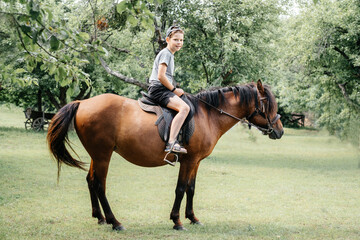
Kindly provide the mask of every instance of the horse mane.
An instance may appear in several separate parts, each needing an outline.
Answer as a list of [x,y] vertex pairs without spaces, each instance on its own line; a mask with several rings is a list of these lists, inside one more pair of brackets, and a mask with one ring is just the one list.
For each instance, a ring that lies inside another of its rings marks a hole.
[[[249,106],[253,100],[257,100],[256,87],[256,83],[248,83],[250,84],[231,86],[233,87],[217,87],[213,88],[200,92],[195,95],[191,95],[190,100],[194,106],[195,110],[195,115],[198,111],[199,107],[199,99],[201,99],[212,105],[216,107],[220,107],[224,104],[226,104],[226,99],[224,93],[230,92],[230,91],[234,93],[235,98],[239,98],[240,104],[247,106]],[[268,85],[263,85],[264,87],[265,93],[268,99],[268,107],[267,111],[271,114],[274,110],[277,111],[277,106],[274,95],[272,93]],[[206,104],[206,108],[210,111],[212,107]]]

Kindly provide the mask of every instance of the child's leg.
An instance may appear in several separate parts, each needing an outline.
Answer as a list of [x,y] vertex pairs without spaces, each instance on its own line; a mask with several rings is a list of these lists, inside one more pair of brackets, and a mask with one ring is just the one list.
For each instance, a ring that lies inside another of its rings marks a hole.
[[172,96],[174,97],[171,97],[169,102],[167,105],[167,107],[172,109],[178,112],[174,118],[171,125],[170,130],[169,143],[173,143],[176,139],[183,124],[190,111],[190,107],[181,99],[177,96]]

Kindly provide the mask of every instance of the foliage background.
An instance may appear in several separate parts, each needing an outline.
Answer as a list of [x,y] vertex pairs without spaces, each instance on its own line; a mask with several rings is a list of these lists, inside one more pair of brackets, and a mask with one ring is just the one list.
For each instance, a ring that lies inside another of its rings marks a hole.
[[106,92],[110,92],[137,99],[141,90],[146,89],[153,60],[159,50],[164,47],[164,32],[175,20],[185,29],[185,44],[182,50],[176,54],[176,79],[187,92],[193,93],[215,86],[228,86],[260,79],[272,86],[278,98],[280,111],[286,125],[289,113],[300,112],[312,116],[315,127],[325,127],[331,133],[359,147],[360,111],[359,97],[360,77],[360,2],[356,0],[259,0],[229,1],[211,0],[205,1],[183,0],[89,0],[85,1],[65,0],[0,0],[0,102],[5,103],[14,103],[25,108],[30,106],[54,112],[71,100],[86,98]]

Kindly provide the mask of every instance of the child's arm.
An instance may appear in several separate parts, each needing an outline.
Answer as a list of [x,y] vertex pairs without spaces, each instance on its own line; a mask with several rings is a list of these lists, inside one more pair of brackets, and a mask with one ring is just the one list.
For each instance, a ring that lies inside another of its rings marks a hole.
[[[158,73],[158,78],[161,83],[167,88],[171,91],[175,86],[172,85],[167,78],[165,74],[167,69],[167,65],[165,63],[161,63],[159,66]],[[184,91],[181,89],[180,88],[176,88],[174,92],[176,95],[180,96],[184,94]]]

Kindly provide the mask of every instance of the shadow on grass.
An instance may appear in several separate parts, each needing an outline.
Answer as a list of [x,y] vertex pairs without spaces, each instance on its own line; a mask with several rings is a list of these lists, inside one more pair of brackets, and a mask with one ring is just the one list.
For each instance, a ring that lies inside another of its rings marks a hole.
[[94,230],[99,234],[104,230],[107,234],[119,236],[123,239],[310,239],[332,239],[343,236],[353,237],[358,236],[360,230],[354,229],[343,229],[339,227],[334,228],[329,226],[307,225],[304,223],[298,226],[290,225],[282,225],[274,223],[251,223],[235,221],[228,222],[208,223],[203,226],[193,225],[185,222],[184,226],[188,231],[179,231],[173,230],[171,224],[164,224],[140,226],[132,224],[127,227],[127,230],[120,232],[116,232],[112,230],[110,225],[104,225],[98,228],[94,226]]

